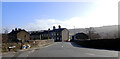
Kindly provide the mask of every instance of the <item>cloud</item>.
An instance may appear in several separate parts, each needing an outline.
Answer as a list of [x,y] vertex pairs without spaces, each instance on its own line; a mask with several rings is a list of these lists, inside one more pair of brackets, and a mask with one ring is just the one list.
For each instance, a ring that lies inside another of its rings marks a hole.
[[104,0],[96,2],[96,6],[99,6],[94,10],[92,11],[94,12],[92,12],[87,16],[83,18],[77,17],[72,17],[68,19],[64,20],[56,19],[36,19],[36,21],[32,23],[30,23],[23,28],[25,28],[29,30],[47,30],[49,28],[53,29],[52,28],[52,26],[54,26],[58,27],[58,25],[62,25],[61,26],[69,29],[74,28],[75,25],[76,28],[80,28],[93,27],[105,26],[110,25],[117,25],[118,23],[118,1],[111,0],[107,0],[103,1]]
[[57,29],[59,24],[60,26],[61,24],[61,27],[70,29],[74,28],[75,25],[75,28],[80,28],[93,27],[97,27],[101,26],[105,25],[103,26],[108,25],[115,25],[116,23],[114,19],[109,19],[111,18],[106,19],[108,18],[102,18],[97,16],[93,17],[95,16],[90,16],[87,18],[73,17],[69,19],[65,20],[51,19],[36,19],[35,22],[31,23],[30,23],[27,25],[22,28],[24,28],[28,30],[47,30],[48,28],[52,29],[53,26],[56,26]]
[[28,30],[47,30],[48,28],[52,28],[52,26],[57,26],[63,23],[62,22],[62,21],[55,19],[36,19],[35,22],[27,24],[28,25],[22,27]]
[[96,2],[96,4],[97,8],[94,10],[87,16],[83,18],[77,17],[79,16],[75,17],[71,17],[68,19],[63,20],[51,18],[47,17],[50,19],[35,19],[35,21],[31,23],[28,23],[27,25],[20,27],[25,29],[28,30],[47,30],[49,28],[53,29],[52,28],[52,26],[56,26],[58,29],[58,25],[62,25],[60,26],[66,28],[70,29],[74,28],[75,25],[75,28],[79,28],[94,27],[104,26],[111,25],[117,25],[118,21],[118,1],[112,0],[103,0],[105,1],[101,0],[102,1],[98,0],[98,2]]

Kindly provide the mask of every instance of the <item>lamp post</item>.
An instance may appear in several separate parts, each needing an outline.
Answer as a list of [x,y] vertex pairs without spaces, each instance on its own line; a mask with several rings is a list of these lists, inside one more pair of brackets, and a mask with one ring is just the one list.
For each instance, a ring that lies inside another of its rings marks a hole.
[[48,31],[48,40],[49,38],[49,29]]
[[74,27],[74,41],[75,39],[75,25]]

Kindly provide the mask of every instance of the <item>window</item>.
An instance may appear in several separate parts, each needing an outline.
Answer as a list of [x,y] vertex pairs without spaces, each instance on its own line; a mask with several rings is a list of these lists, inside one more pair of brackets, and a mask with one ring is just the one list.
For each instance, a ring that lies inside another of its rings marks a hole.
[[57,33],[57,37],[59,34],[60,33]]

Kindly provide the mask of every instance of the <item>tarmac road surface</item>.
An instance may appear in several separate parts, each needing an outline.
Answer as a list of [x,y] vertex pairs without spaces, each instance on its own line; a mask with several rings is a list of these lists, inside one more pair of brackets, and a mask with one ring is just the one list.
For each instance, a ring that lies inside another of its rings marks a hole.
[[[97,49],[87,48],[82,47],[72,42],[56,42],[56,43],[50,46],[46,46],[45,48],[41,48],[28,51],[24,51],[17,53],[13,55],[11,53],[11,56],[9,54],[9,57],[114,57],[118,57],[118,51],[108,50]],[[5,57],[8,55],[4,55]]]

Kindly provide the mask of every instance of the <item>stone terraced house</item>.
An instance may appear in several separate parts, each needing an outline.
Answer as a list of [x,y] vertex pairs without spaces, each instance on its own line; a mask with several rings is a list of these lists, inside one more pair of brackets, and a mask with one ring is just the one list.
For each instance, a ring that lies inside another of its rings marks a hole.
[[27,42],[28,42],[29,39],[30,41],[30,35],[27,31],[23,29],[19,29],[15,28],[15,30],[12,30],[8,35],[9,42],[16,42],[21,41],[22,43]]
[[65,28],[61,28],[61,26],[59,25],[57,30],[55,27],[56,26],[53,26],[53,30],[47,29],[49,30],[37,31],[32,31],[30,34],[31,40],[39,40],[50,39],[54,39],[55,42],[61,41],[65,41],[69,39],[69,31]]

